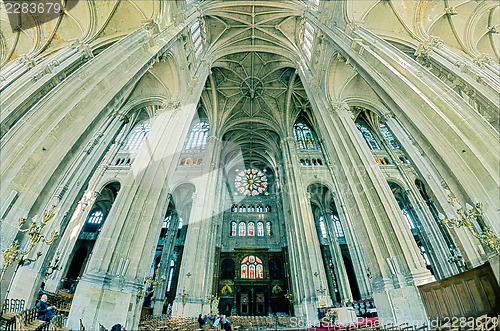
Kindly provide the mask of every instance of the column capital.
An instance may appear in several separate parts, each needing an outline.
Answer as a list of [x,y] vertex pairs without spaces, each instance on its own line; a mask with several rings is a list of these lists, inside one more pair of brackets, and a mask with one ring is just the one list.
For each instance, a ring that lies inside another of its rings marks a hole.
[[332,102],[334,101],[330,102],[330,111],[339,115],[345,115],[350,114],[351,118],[352,117],[353,119],[354,115],[350,110],[348,103],[344,102]]
[[165,100],[157,111],[157,113],[172,111],[174,111],[180,109],[181,105],[181,103],[178,99],[174,98],[166,100]]

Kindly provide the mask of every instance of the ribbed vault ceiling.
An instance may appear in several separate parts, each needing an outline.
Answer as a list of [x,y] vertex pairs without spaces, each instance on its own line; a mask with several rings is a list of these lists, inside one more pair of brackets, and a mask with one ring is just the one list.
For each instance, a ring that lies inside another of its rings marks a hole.
[[[499,1],[493,0],[361,0],[322,1],[318,11],[329,17],[346,17],[350,21],[360,21],[368,28],[388,39],[414,46],[432,36],[439,37],[448,45],[474,58],[484,53],[499,61],[500,38],[498,34],[500,19]],[[31,29],[12,32],[5,11],[0,9],[0,61],[2,65],[24,54],[31,56],[51,53],[77,38],[96,48],[118,39],[134,30],[146,19],[153,19],[159,22],[170,22],[176,13],[187,9],[184,0],[174,1],[146,0],[81,0],[58,18]],[[296,50],[298,22],[307,6],[315,10],[314,2],[305,0],[273,1],[245,1],[213,0],[209,1],[191,1],[205,17],[210,35],[210,52],[216,59],[220,56],[219,52],[231,52],[230,48],[238,47],[243,51],[272,51],[280,47],[282,54]],[[337,14],[331,11],[344,11]]]
[[291,128],[301,112],[309,113],[309,102],[296,71],[284,57],[275,54],[258,52],[242,52],[225,56],[215,63],[202,96],[202,102],[213,131],[219,136],[240,146],[246,161],[257,161],[271,166],[275,165],[280,153],[280,139],[291,133]]

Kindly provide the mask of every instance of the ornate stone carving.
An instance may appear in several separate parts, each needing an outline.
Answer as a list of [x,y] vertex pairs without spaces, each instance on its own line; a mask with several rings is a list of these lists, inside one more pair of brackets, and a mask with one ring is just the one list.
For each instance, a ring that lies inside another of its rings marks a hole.
[[478,65],[479,67],[484,68],[487,66],[485,65],[490,65],[494,62],[491,56],[487,54],[483,53],[482,54],[474,59],[474,63]]
[[332,113],[343,114],[349,113],[353,116],[353,114],[354,113],[350,112],[349,105],[345,102],[331,102],[330,105],[330,110]]

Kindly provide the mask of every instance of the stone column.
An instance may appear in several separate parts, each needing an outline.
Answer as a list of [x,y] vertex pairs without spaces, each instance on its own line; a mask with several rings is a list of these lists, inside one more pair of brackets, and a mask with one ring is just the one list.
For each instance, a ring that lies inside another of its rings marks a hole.
[[323,210],[322,212],[325,218],[325,224],[327,229],[329,246],[334,262],[334,270],[337,281],[337,286],[340,296],[341,302],[348,301],[352,301],[352,293],[343,258],[342,253],[331,216],[333,215]]
[[464,100],[453,93],[449,87],[417,62],[401,56],[400,51],[386,41],[360,26],[354,26],[349,30],[350,36],[336,27],[326,27],[310,11],[306,16],[324,32],[329,43],[341,53],[350,62],[401,122],[425,153],[449,186],[451,191],[461,199],[473,203],[478,200],[484,204],[484,220],[496,233],[500,233],[498,202],[500,198],[498,188],[500,181],[498,174],[500,170],[500,157],[498,132]]
[[289,203],[288,210],[285,210],[285,223],[291,272],[291,280],[293,288],[295,315],[302,319],[309,325],[319,324],[317,310],[322,303],[328,306],[333,304],[327,290],[324,294],[317,292],[321,288],[326,289],[328,283],[326,277],[323,260],[320,249],[318,236],[309,199],[307,195],[307,187],[299,180],[300,168],[299,159],[296,154],[295,138],[291,137],[282,140],[281,145],[283,153],[285,177],[282,191],[284,195],[283,200]]
[[416,286],[435,279],[426,268],[417,247],[386,181],[354,123],[352,114],[346,103],[331,103],[329,112],[325,111],[325,99],[316,87],[304,83],[307,93],[315,96],[309,99],[316,103],[318,124],[325,139],[326,151],[331,162],[336,165],[333,170],[339,189],[339,194],[344,198],[345,212],[350,215],[366,256],[371,278],[375,303],[380,318],[398,323],[405,321],[425,320],[426,314]]
[[[401,145],[405,150],[411,160],[413,165],[426,181],[429,188],[437,199],[436,203],[440,206],[444,213],[456,218],[455,210],[448,204],[445,190],[440,184],[444,181],[419,147],[415,145],[415,141],[408,134],[399,121],[392,116],[386,116],[386,124]],[[458,229],[448,229],[461,253],[464,258],[466,264],[471,268],[476,267],[484,262],[478,250],[479,241],[472,236],[465,228]],[[443,252],[445,257],[451,256],[451,252]],[[453,274],[458,269],[452,268]],[[433,222],[432,218],[429,222]]]
[[[44,233],[48,234],[57,230],[62,237],[50,247],[44,244],[37,245],[34,251],[43,253],[36,263],[19,269],[12,283],[9,297],[14,298],[25,299],[28,306],[33,304],[49,264],[55,265],[54,256],[57,250],[60,266],[65,266],[75,242],[87,216],[85,212],[86,206],[93,203],[94,193],[87,191],[75,209],[73,205],[78,196],[82,194],[85,184],[93,174],[94,169],[102,159],[108,148],[110,143],[114,138],[122,125],[121,118],[114,116],[109,116],[99,128],[65,174],[47,205],[48,210],[52,204],[56,206],[56,213]],[[46,290],[55,292],[59,284],[61,271],[55,271],[46,284]],[[76,210],[72,217],[70,210]],[[80,218],[76,219],[78,214]]]
[[[195,183],[196,190],[190,215],[179,276],[176,295],[172,309],[173,315],[182,316],[196,316],[201,313],[207,296],[212,293],[215,253],[218,214],[230,207],[221,205],[220,195],[216,193],[224,189],[223,169],[220,165],[220,156],[222,145],[220,139],[212,134],[207,141],[206,162],[202,176],[190,180]],[[188,294],[183,299],[182,294]]]
[[120,320],[128,329],[136,329],[139,321],[143,298],[137,297],[138,291],[142,286],[144,278],[149,276],[161,228],[170,186],[170,178],[174,173],[183,144],[196,109],[195,101],[201,92],[201,88],[180,102],[173,102],[151,120],[151,129],[126,178],[103,226],[84,274],[78,285],[68,320],[70,328],[78,328],[80,318],[87,328],[96,329],[99,323],[110,326]]

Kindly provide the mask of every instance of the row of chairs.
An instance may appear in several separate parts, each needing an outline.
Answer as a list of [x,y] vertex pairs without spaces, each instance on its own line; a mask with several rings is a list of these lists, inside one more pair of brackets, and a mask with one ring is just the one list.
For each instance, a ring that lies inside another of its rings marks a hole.
[[164,330],[167,331],[180,331],[197,330],[199,326],[196,318],[190,317],[183,317],[163,315],[162,316],[149,318],[141,320],[139,324],[139,330],[156,331]]
[[37,308],[35,307],[30,309],[25,310],[20,313],[18,313],[15,317],[16,330],[23,331],[49,331],[50,322],[42,321],[37,319]]

